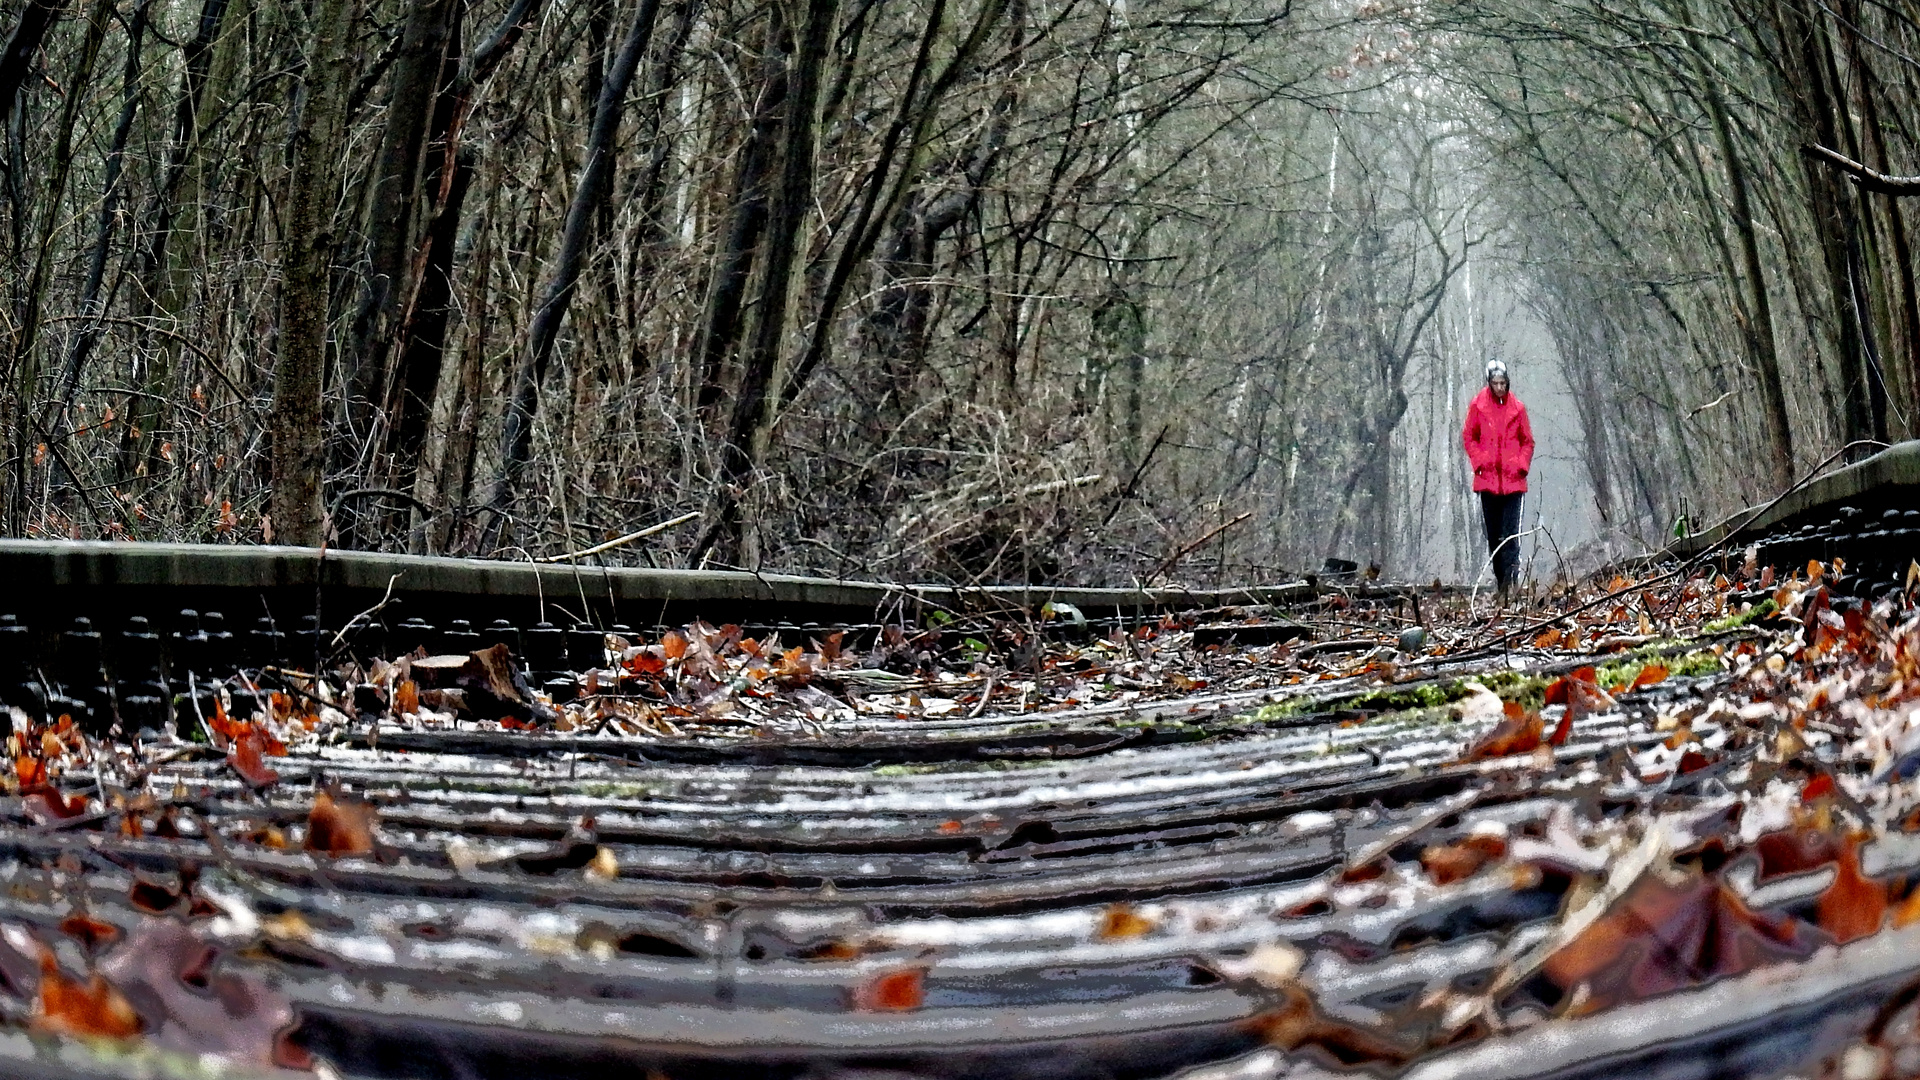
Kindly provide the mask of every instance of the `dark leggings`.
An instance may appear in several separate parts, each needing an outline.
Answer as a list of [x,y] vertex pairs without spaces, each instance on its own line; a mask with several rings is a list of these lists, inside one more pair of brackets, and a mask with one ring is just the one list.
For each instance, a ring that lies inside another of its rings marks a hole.
[[1517,538],[1520,531],[1522,493],[1500,495],[1481,491],[1480,498],[1488,549],[1493,558],[1493,568],[1498,587],[1503,591],[1511,587],[1517,574],[1519,559],[1519,542]]

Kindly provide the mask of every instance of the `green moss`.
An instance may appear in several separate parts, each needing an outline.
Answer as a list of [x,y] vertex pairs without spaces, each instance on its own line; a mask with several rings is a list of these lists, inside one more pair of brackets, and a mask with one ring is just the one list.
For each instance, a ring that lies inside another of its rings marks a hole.
[[1753,606],[1750,610],[1732,615],[1705,625],[1702,630],[1707,633],[1716,633],[1746,625],[1752,621],[1770,616],[1779,609],[1776,603],[1770,596]]
[[873,775],[884,777],[894,777],[927,774],[941,771],[943,765],[933,764],[889,764],[877,767],[872,770]]

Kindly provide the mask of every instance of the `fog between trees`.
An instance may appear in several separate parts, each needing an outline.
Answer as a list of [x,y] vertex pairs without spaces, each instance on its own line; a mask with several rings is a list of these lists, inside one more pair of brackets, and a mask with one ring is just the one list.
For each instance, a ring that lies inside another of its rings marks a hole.
[[703,517],[603,558],[955,581],[1254,581],[1346,556],[1399,575],[1471,577],[1482,561],[1457,426],[1490,352],[1508,360],[1542,437],[1534,575],[1660,541],[1683,512],[1700,521],[1763,498],[1845,448],[1912,436],[1920,418],[1920,310],[1914,284],[1920,5],[1846,0],[1381,3],[1093,0],[310,0],[12,0],[0,17],[1,238],[5,533],[16,536],[257,540],[527,558],[570,552],[693,509]]

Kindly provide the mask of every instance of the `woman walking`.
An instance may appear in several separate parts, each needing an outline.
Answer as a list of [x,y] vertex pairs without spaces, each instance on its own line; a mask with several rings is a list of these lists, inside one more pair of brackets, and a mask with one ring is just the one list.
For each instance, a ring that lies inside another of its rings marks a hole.
[[1514,584],[1519,558],[1520,507],[1535,445],[1525,405],[1511,393],[1507,367],[1500,359],[1489,360],[1486,369],[1486,385],[1470,403],[1462,435],[1465,451],[1474,471],[1474,489],[1480,496],[1485,532],[1500,596],[1504,600]]

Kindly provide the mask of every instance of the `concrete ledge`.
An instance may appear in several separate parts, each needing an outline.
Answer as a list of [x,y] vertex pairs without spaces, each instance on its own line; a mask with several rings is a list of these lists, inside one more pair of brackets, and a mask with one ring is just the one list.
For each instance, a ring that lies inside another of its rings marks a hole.
[[384,594],[391,578],[395,595],[465,598],[562,599],[577,596],[596,602],[764,608],[771,614],[808,609],[881,612],[894,605],[945,607],[963,610],[1031,609],[1047,602],[1072,604],[1091,615],[1112,611],[1169,610],[1241,604],[1296,602],[1313,597],[1315,588],[1307,582],[1218,590],[1084,588],[1021,586],[957,587],[816,578],[784,574],[538,564],[289,547],[12,540],[0,539],[0,578],[30,592],[69,588],[142,591],[158,588],[292,592],[303,589],[359,596]]
[[1920,440],[1911,440],[1894,445],[1866,459],[1818,477],[1748,522],[1759,508],[1753,507],[1737,512],[1711,528],[1668,546],[1667,553],[1679,557],[1690,557],[1726,539],[1732,533],[1754,536],[1810,511],[1843,504],[1883,489],[1906,487],[1920,494]]

